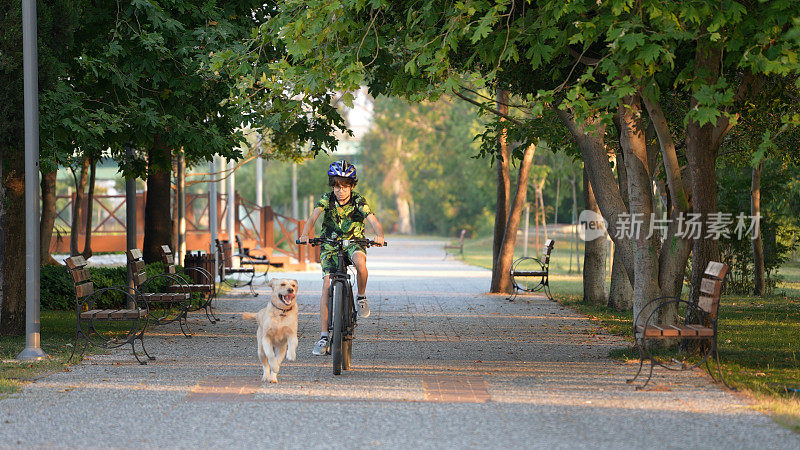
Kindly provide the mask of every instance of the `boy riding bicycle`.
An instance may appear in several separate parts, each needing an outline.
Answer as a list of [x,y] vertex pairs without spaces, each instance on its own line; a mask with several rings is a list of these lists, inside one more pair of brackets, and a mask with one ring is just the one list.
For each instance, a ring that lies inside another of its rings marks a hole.
[[[344,160],[331,163],[328,170],[329,181],[332,191],[322,195],[308,219],[298,241],[307,243],[309,231],[313,230],[317,219],[324,213],[322,225],[322,236],[326,238],[347,239],[364,239],[364,223],[368,221],[377,235],[375,240],[379,245],[384,243],[383,228],[369,207],[365,199],[353,190],[358,180],[355,166]],[[329,339],[327,326],[328,310],[328,300],[330,281],[330,274],[336,271],[338,264],[336,250],[331,244],[323,244],[321,251],[321,262],[323,274],[323,284],[320,308],[320,321],[321,335],[312,352],[315,355],[326,355]],[[369,305],[365,293],[368,275],[366,264],[366,249],[356,243],[351,243],[346,249],[346,253],[356,269],[358,290],[357,296],[358,316],[365,318],[370,315]]]

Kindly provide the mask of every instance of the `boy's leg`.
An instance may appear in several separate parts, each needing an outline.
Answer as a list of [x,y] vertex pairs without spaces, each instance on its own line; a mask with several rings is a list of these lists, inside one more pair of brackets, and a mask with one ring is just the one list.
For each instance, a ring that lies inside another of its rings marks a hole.
[[327,334],[328,330],[327,326],[328,310],[328,300],[330,284],[330,275],[326,274],[323,278],[323,285],[321,298],[320,311],[320,330],[322,334]]
[[328,309],[328,291],[330,284],[330,277],[327,273],[323,278],[323,286],[320,307],[320,324],[321,336],[320,340],[316,343],[312,352],[314,355],[321,356],[327,354],[328,342],[328,331],[327,327]]
[[369,304],[366,298],[365,293],[368,276],[368,273],[366,265],[366,254],[360,251],[356,251],[352,253],[351,258],[353,264],[356,268],[357,274],[358,292],[356,301],[358,308],[359,317],[365,318],[370,316]]
[[368,271],[366,265],[366,255],[360,251],[356,251],[352,253],[351,259],[355,267],[357,272],[358,296],[364,296],[368,277]]

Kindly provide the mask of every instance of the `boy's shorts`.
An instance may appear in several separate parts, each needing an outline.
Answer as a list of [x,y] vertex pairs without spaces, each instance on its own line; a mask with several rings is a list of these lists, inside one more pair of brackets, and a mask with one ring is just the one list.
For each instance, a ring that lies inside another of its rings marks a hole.
[[[324,275],[330,274],[336,272],[338,265],[338,253],[334,247],[329,247],[323,246],[321,254],[321,261],[322,271]],[[346,263],[352,264],[353,255],[356,251],[360,251],[366,255],[366,250],[360,245],[354,243],[349,245],[345,249],[345,256],[347,259]]]

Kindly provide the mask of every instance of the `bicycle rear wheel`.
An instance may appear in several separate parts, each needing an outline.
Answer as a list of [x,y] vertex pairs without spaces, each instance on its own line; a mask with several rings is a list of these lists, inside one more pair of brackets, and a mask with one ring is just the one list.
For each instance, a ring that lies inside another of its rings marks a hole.
[[332,292],[333,292],[332,303],[333,325],[333,332],[331,344],[331,350],[333,358],[333,375],[341,375],[343,356],[343,342],[344,320],[344,285],[340,282],[334,282]]

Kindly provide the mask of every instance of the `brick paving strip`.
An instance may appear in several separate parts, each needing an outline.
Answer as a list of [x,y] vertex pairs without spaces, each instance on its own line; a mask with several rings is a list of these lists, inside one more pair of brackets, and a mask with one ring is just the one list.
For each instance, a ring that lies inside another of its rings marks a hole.
[[[444,403],[485,403],[490,401],[491,397],[487,389],[486,381],[481,376],[464,376],[431,375],[421,377],[425,401]],[[256,401],[255,394],[262,388],[262,383],[253,377],[233,376],[217,376],[204,378],[199,384],[194,386],[183,401],[192,402],[204,401],[215,402],[241,402]]]
[[254,394],[260,388],[261,384],[259,380],[252,377],[234,376],[221,376],[219,377],[207,377],[198,384],[194,386],[184,400],[187,401],[212,401],[235,402],[254,401]]
[[422,376],[423,388],[426,401],[439,402],[468,403],[484,403],[490,401],[491,398],[488,392],[486,382],[482,377],[464,376],[433,375],[431,376]]

